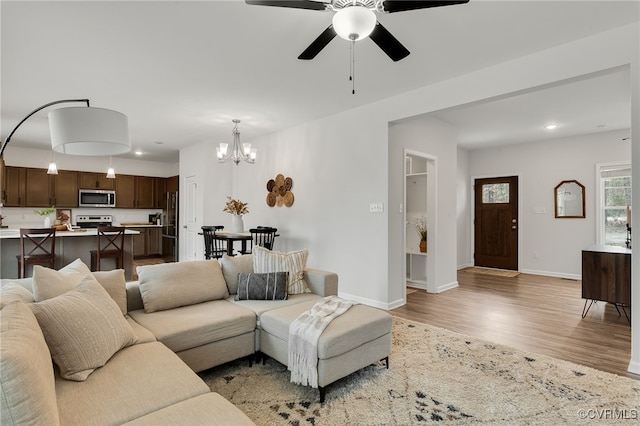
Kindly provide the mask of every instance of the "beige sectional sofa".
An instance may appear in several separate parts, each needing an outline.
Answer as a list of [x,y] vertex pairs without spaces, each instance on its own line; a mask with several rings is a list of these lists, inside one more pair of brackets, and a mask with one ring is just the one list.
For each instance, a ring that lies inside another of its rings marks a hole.
[[[288,310],[299,311],[296,305],[309,306],[322,297],[337,294],[337,274],[309,268],[299,272],[309,289],[299,294],[291,294],[284,300],[236,300],[238,274],[253,272],[252,255],[217,260],[186,262],[139,267],[139,281],[125,283],[122,270],[92,273],[78,260],[57,272],[35,266],[33,278],[18,280],[2,280],[0,307],[0,358],[1,406],[0,425],[40,424],[84,425],[97,424],[165,425],[176,424],[253,424],[247,416],[217,393],[213,392],[195,373],[246,356],[249,364],[264,343],[273,347],[273,335],[262,330],[260,319],[268,313],[276,313],[274,318],[289,317]],[[386,313],[359,305],[355,319],[367,321],[373,311],[378,332],[370,335],[372,342],[358,342],[359,348],[333,349],[333,355],[349,364],[347,369],[339,368],[335,374],[325,373],[321,386],[390,354],[390,319]],[[71,342],[92,350],[81,356],[80,362],[94,362],[74,369],[64,365],[68,342],[51,342],[53,335],[66,333],[74,327],[88,334],[85,341]],[[98,301],[90,300],[91,311],[87,313],[72,304],[92,294]],[[115,353],[101,353],[93,347],[115,339]],[[358,358],[365,352],[371,352],[364,365]],[[56,323],[61,317],[63,325],[57,330],[47,322]],[[104,309],[104,319],[93,312]],[[332,369],[340,363],[328,364]],[[96,364],[94,357],[103,359]],[[281,343],[276,352],[283,351]]]

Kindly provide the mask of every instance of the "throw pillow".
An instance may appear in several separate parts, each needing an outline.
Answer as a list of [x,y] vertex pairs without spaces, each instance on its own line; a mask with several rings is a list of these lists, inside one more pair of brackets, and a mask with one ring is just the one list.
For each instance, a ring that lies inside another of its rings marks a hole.
[[238,286],[235,300],[285,300],[288,296],[287,290],[288,284],[288,272],[276,272],[272,273],[239,273],[237,279]]
[[0,309],[7,305],[13,301],[19,301],[25,303],[30,303],[34,302],[33,294],[23,286],[15,282],[10,281],[6,284],[4,284],[0,290]]
[[6,305],[0,312],[0,383],[1,407],[0,418],[2,424],[59,425],[59,419],[55,389],[54,374],[51,361],[51,357],[42,332],[34,315],[26,304],[15,301]]
[[90,270],[80,259],[76,259],[71,263],[57,271],[52,269],[37,265],[33,266],[33,294],[36,302],[46,300],[55,297],[75,288],[83,279],[87,275],[91,274]]
[[223,274],[230,294],[237,294],[238,276],[239,273],[243,273],[248,274],[253,272],[253,260],[251,255],[231,256],[224,254],[220,261]]
[[74,289],[54,298],[32,304],[31,307],[42,330],[53,359],[60,369],[61,376],[66,379],[76,381],[84,381],[95,369],[104,365],[119,350],[136,342],[135,335],[115,302],[93,276],[89,275]]
[[288,294],[292,295],[311,292],[303,278],[305,268],[308,255],[308,250],[304,249],[287,253],[269,250],[259,246],[253,247],[253,268],[255,273],[278,272],[289,272],[288,290]]
[[229,296],[228,290],[218,260],[211,260],[179,262],[141,266],[137,268],[140,290],[145,312],[150,313],[203,302],[225,298]]

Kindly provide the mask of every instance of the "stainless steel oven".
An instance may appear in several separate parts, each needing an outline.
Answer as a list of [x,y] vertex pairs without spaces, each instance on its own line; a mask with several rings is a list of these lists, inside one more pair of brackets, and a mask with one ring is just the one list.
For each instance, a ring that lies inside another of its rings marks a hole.
[[111,190],[102,190],[80,189],[79,192],[79,207],[112,207],[112,208],[116,206],[116,195],[115,191]]

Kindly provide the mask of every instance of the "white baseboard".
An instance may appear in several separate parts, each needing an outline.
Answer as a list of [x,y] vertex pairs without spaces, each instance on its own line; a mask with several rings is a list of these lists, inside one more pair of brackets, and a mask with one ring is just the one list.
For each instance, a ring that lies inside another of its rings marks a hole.
[[547,276],[567,279],[578,280],[583,280],[581,275],[561,273],[548,271],[531,270],[527,269],[521,269],[520,272],[523,273],[535,275]]
[[629,365],[627,371],[632,373],[640,375],[640,362],[636,362],[632,360]]
[[390,310],[405,305],[405,299],[400,299],[393,301],[389,303],[383,303],[379,301],[358,296],[357,296],[342,292],[339,292],[338,296],[342,298],[355,301],[365,305],[385,310]]
[[470,263],[465,263],[467,264],[459,265],[457,266],[457,270],[460,270],[465,268],[474,266],[474,265]]
[[458,287],[459,285],[458,281],[453,281],[453,282],[442,285],[437,287],[436,292],[436,293],[440,293],[454,288]]

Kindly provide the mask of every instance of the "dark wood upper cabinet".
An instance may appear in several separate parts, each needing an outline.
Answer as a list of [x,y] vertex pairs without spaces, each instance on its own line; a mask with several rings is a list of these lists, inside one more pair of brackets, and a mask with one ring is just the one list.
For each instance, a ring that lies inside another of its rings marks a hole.
[[166,186],[167,186],[166,192],[177,192],[179,189],[179,176],[174,176],[167,178],[167,182]]
[[136,189],[135,206],[137,208],[150,208],[148,209],[156,208],[155,195],[155,182],[156,178],[143,176],[135,176],[135,191]]
[[116,208],[135,208],[135,198],[136,194],[135,185],[135,176],[131,175],[124,175],[120,174],[116,176]]
[[155,207],[161,209],[165,207],[166,201],[166,191],[167,191],[166,187],[167,179],[158,177],[160,178],[156,178],[155,185]]
[[53,194],[52,188],[53,184],[51,176],[47,174],[47,169],[26,168],[26,197],[25,206],[30,207],[49,207],[54,205]]
[[111,190],[115,190],[115,179],[106,178],[106,173],[84,172],[79,172],[79,189],[92,189]]
[[3,181],[3,191],[4,207],[24,207],[26,202],[26,169],[21,167],[6,166]]
[[57,207],[78,207],[78,189],[79,191],[78,182],[78,172],[72,171],[60,170],[57,175],[54,175],[54,195],[53,204]]

